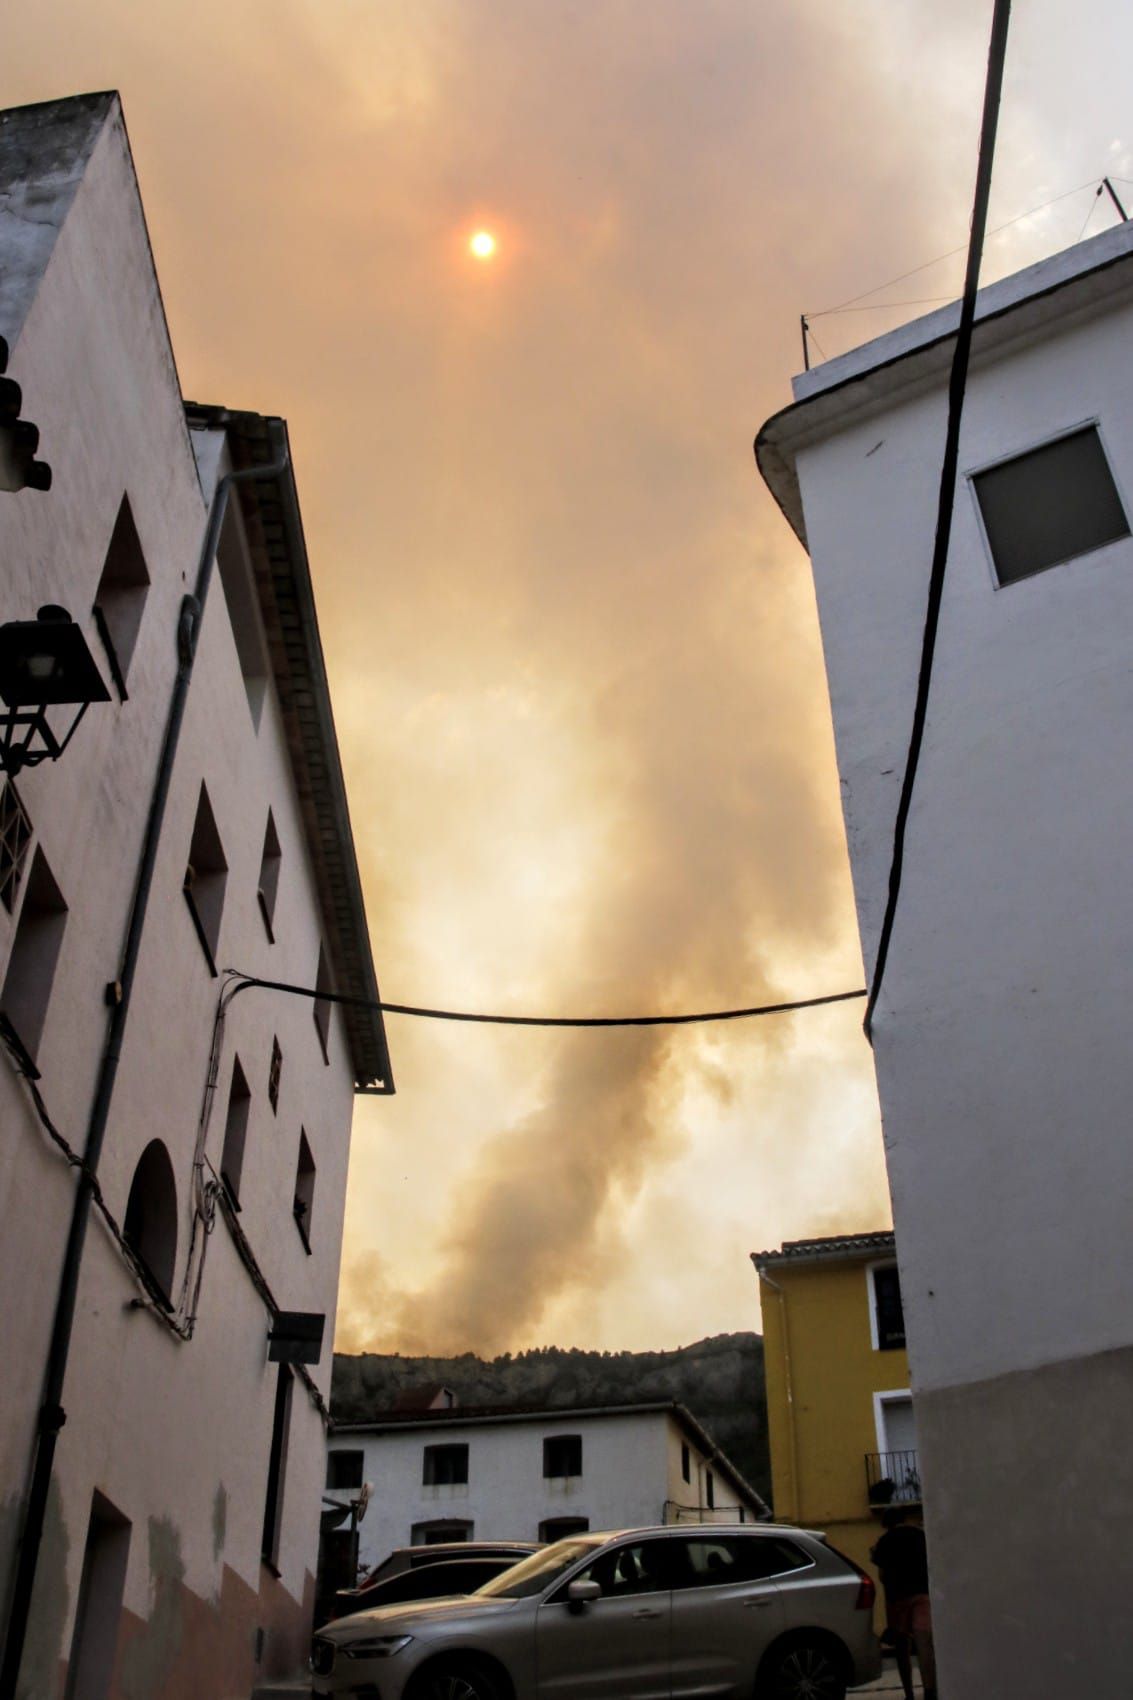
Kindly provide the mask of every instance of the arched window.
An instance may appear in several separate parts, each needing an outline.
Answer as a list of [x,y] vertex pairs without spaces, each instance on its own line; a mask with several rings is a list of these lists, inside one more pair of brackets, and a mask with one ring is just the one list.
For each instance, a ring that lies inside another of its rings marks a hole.
[[145,1147],[135,1170],[127,1204],[123,1231],[125,1239],[152,1279],[158,1295],[170,1309],[177,1244],[177,1209],[175,1176],[168,1152],[162,1140],[154,1139]]

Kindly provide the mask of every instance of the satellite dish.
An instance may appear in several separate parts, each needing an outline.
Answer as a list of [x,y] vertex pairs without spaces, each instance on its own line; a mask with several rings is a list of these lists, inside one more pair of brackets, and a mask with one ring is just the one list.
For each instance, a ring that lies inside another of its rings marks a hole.
[[365,1481],[354,1504],[357,1522],[361,1522],[365,1514],[371,1499],[373,1488],[372,1483]]
[[351,1509],[349,1505],[337,1505],[332,1508],[327,1508],[322,1511],[320,1519],[320,1532],[328,1532],[337,1528],[348,1518]]

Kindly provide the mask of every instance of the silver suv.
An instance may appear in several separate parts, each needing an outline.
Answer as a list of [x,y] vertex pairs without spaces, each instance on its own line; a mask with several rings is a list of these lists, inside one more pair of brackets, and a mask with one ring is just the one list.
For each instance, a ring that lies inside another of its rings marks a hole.
[[713,1524],[573,1536],[542,1549],[467,1596],[376,1609],[346,1617],[322,1629],[313,1640],[314,1694],[381,1700],[687,1700],[691,1696],[767,1700],[843,1700],[847,1686],[871,1681],[880,1671],[878,1644],[872,1630],[873,1582],[815,1533],[787,1527]]

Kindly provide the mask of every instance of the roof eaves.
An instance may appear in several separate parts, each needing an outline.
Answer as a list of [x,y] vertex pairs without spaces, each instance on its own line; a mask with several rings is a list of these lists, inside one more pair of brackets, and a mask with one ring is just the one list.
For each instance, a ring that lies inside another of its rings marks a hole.
[[[849,418],[863,418],[942,379],[948,370],[961,307],[957,302],[912,322],[828,364],[844,373],[819,387],[807,387],[794,402],[772,415],[760,429],[753,444],[757,467],[803,548],[809,547],[795,459],[799,450],[823,438]],[[1119,276],[1119,268],[1133,261],[1133,220],[979,291],[971,357],[974,364],[1004,341],[1021,339],[1053,321],[1063,326],[1074,314],[1100,309],[1131,285]],[[796,383],[818,380],[805,373]]]
[[751,1259],[757,1271],[768,1265],[792,1265],[822,1261],[861,1261],[875,1257],[896,1256],[895,1234],[890,1230],[871,1233],[833,1236],[784,1243],[780,1249],[750,1253]]
[[[238,488],[272,668],[319,895],[336,989],[372,1003],[373,1009],[341,1005],[358,1092],[392,1094],[394,1086],[335,727],[295,481],[291,467],[280,479],[243,481]],[[238,470],[278,460],[289,447],[286,424],[281,418],[185,403],[191,424],[225,430],[233,467]]]

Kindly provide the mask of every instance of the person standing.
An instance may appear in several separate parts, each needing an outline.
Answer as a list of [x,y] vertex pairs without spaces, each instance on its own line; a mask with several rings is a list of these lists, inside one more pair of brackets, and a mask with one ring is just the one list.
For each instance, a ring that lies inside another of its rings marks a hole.
[[911,1650],[915,1648],[926,1700],[937,1700],[935,1661],[925,1535],[917,1513],[908,1507],[892,1506],[883,1515],[884,1532],[870,1553],[878,1568],[885,1593],[888,1629],[892,1638],[905,1700],[913,1700]]

